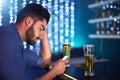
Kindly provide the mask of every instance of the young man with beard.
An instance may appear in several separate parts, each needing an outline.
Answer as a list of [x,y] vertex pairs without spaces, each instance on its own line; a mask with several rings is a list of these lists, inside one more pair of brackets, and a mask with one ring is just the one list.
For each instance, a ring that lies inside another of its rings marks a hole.
[[[46,26],[49,20],[50,16],[49,12],[39,4],[32,3],[27,5],[18,13],[16,22],[15,24],[11,24],[5,27],[5,26],[0,28],[0,80],[25,80],[25,65],[31,58],[31,62],[32,60],[34,61],[30,63],[34,65],[34,66],[38,66],[42,68],[48,67],[50,65],[51,59],[51,53],[48,41],[48,37],[46,29]],[[66,65],[67,62],[68,64],[68,60],[57,60],[50,71],[41,77],[34,78],[34,80],[51,80],[56,77],[56,76],[61,74],[64,72]],[[38,57],[35,55],[30,56],[28,53],[33,54],[35,54],[31,51],[23,48],[23,43],[24,41],[31,45],[34,45],[38,39],[41,39],[41,45],[40,52],[40,56]]]

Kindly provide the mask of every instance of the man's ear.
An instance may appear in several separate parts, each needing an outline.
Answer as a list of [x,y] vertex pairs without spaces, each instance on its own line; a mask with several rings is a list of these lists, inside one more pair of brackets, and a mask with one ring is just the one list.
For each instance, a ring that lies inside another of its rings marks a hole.
[[25,21],[26,28],[28,28],[33,24],[33,20],[32,17],[27,17],[26,16]]

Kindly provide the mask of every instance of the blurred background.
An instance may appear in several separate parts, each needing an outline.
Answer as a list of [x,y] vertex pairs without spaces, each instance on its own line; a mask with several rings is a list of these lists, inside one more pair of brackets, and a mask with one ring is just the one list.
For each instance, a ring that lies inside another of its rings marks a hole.
[[[119,77],[120,73],[120,64],[119,60],[120,56],[120,0],[4,0],[0,0],[0,26],[5,26],[16,21],[16,16],[20,9],[22,9],[26,4],[35,2],[42,5],[50,11],[51,17],[49,22],[47,26],[49,41],[53,57],[53,61],[61,57],[62,51],[62,44],[65,42],[70,42],[71,44],[71,57],[82,57],[83,53],[82,48],[83,44],[94,44],[95,46],[95,55],[98,59],[103,58],[109,59],[110,61],[111,62],[107,64],[107,66],[106,70],[108,75],[115,77]],[[37,55],[38,53],[39,55],[40,41],[38,41],[34,46],[28,45],[27,46],[26,42],[23,43],[25,48],[28,48],[35,51]]]

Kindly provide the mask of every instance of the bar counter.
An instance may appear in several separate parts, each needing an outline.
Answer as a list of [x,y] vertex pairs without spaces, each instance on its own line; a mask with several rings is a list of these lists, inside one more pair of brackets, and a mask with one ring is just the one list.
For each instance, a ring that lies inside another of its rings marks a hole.
[[99,59],[95,58],[94,61],[94,71],[95,75],[90,77],[91,76],[84,76],[84,71],[85,63],[84,65],[85,61],[83,57],[80,57],[76,58],[71,58],[70,61],[70,66],[66,68],[65,72],[63,72],[65,73],[59,76],[56,76],[59,78],[56,80],[116,80],[111,78],[106,74],[106,64],[110,61],[107,59],[101,59],[103,58]]

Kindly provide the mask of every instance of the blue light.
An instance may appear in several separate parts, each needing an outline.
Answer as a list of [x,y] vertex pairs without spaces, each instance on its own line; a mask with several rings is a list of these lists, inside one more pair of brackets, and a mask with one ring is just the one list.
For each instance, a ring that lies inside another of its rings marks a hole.
[[113,8],[113,5],[110,5],[110,8]]
[[46,1],[44,0],[42,2],[42,6],[45,7],[46,5]]
[[55,52],[56,52],[60,49],[58,47],[55,47]]
[[120,22],[120,20],[117,20],[118,25]]
[[106,8],[109,8],[109,4],[106,4]]
[[116,8],[118,7],[114,6],[113,5],[114,9],[118,9]]
[[65,39],[65,42],[69,42],[69,39]]
[[105,10],[106,8],[107,7],[103,6],[102,9]]
[[29,3],[33,3],[33,1],[29,1]]

